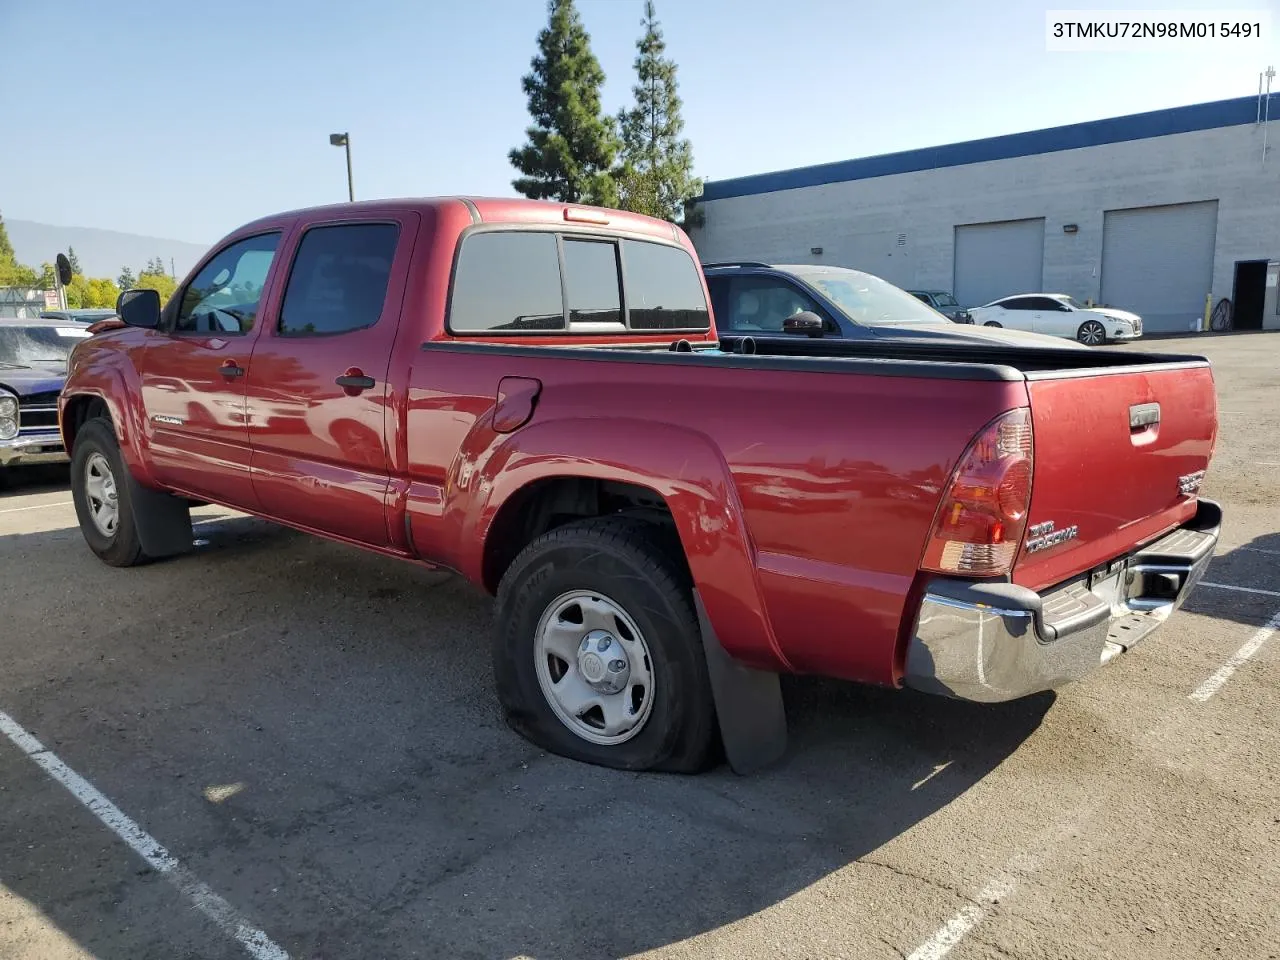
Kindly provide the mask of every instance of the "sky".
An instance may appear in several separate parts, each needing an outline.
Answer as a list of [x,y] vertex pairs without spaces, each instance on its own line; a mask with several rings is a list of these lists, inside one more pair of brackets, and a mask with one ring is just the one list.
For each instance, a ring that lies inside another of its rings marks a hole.
[[[547,13],[544,0],[367,0],[329,5],[315,0],[59,0],[0,0],[0,36],[7,38],[0,73],[0,215],[67,226],[97,227],[209,244],[244,222],[269,213],[347,198],[344,152],[328,144],[331,132],[350,132],[357,198],[454,194],[513,196],[508,150],[522,143],[529,119],[521,86]],[[1045,9],[1068,7],[1068,0],[656,0],[669,54],[675,60],[697,175],[713,180],[1257,93],[1258,72],[1280,61],[1280,42],[1242,57],[1238,47],[1160,52],[1047,52]],[[612,113],[630,101],[642,0],[578,0],[578,8],[607,77],[602,98]],[[1280,0],[1094,2],[1088,9],[1266,9],[1280,32]]]

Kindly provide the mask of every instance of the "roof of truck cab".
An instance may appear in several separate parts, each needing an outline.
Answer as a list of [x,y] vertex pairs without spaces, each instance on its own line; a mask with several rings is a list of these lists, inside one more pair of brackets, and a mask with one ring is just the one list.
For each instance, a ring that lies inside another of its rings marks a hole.
[[608,227],[669,240],[679,240],[678,229],[669,222],[626,211],[589,205],[515,198],[452,196],[438,197],[398,198],[368,200],[315,206],[284,211],[259,218],[238,228],[235,233],[263,224],[302,217],[331,216],[353,211],[413,211],[422,212],[460,203],[468,205],[473,210],[473,218],[486,223],[523,223],[554,224],[569,228],[576,226]]

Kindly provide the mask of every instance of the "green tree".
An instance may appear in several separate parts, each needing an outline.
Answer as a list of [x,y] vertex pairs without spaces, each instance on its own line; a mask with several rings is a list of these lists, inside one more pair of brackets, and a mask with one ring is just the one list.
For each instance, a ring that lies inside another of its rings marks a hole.
[[120,291],[115,282],[108,278],[95,278],[88,281],[89,302],[88,306],[99,308],[114,308],[118,296]]
[[674,222],[681,222],[687,200],[700,192],[701,181],[692,175],[693,161],[690,141],[681,137],[684,127],[674,61],[665,56],[666,48],[653,0],[646,0],[641,24],[645,31],[636,44],[638,54],[634,63],[638,82],[633,88],[635,102],[632,108],[619,112],[618,121],[622,144],[619,168],[616,172],[622,208]]
[[514,188],[526,197],[615,207],[618,193],[611,173],[619,144],[612,119],[602,113],[600,91],[606,75],[590,48],[589,37],[572,0],[548,0],[549,24],[538,34],[538,54],[531,60],[531,71],[521,80],[533,124],[526,129],[528,143],[509,152],[510,163],[524,175],[511,182]]
[[25,288],[36,288],[40,286],[39,277],[35,270],[27,265],[15,264],[9,271],[7,283],[3,285]]
[[168,300],[174,292],[177,285],[175,280],[162,270],[158,273],[147,270],[143,270],[137,277],[133,289],[153,289],[158,291],[162,304]]
[[74,251],[74,248],[69,246],[67,253],[67,257],[70,265],[73,276],[77,274],[82,274],[82,270],[77,256]]
[[4,223],[2,215],[0,217],[0,264],[11,264],[16,263],[16,258],[15,253],[7,233],[7,228]]
[[55,290],[57,285],[54,265],[48,262],[42,263],[37,285],[42,289],[47,290]]
[[0,286],[17,286],[17,273],[19,266],[2,217],[0,215]]
[[132,270],[126,266],[122,270],[117,280],[117,284],[120,290],[127,290],[133,287],[136,281]]
[[73,275],[71,282],[64,287],[65,296],[68,309],[81,309],[89,307],[90,293],[88,283],[82,275]]

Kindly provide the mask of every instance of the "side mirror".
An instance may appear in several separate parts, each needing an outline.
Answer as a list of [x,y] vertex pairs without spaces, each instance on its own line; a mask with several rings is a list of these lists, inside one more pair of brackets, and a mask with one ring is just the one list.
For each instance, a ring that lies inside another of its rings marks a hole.
[[161,307],[159,293],[151,289],[132,288],[121,293],[116,301],[116,313],[125,324],[136,327],[153,329],[158,327],[161,319]]
[[783,332],[789,334],[798,334],[813,337],[822,337],[824,329],[824,322],[821,317],[811,311],[802,311],[784,319],[783,324]]

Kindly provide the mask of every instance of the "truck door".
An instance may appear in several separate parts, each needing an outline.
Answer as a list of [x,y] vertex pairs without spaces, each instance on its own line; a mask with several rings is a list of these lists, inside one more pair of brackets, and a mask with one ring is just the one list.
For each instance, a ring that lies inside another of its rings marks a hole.
[[399,212],[393,216],[329,221],[309,225],[299,233],[277,315],[256,343],[247,382],[247,395],[252,483],[265,513],[278,519],[376,547],[390,544],[384,508],[389,472],[384,419],[390,392],[387,377],[419,215]]
[[251,486],[248,437],[245,421],[245,383],[254,341],[262,331],[261,309],[269,308],[268,278],[283,232],[276,229],[233,241],[211,255],[166,309],[161,327],[149,339],[140,364],[140,385],[152,465],[158,480],[173,488],[248,509],[259,508]]

